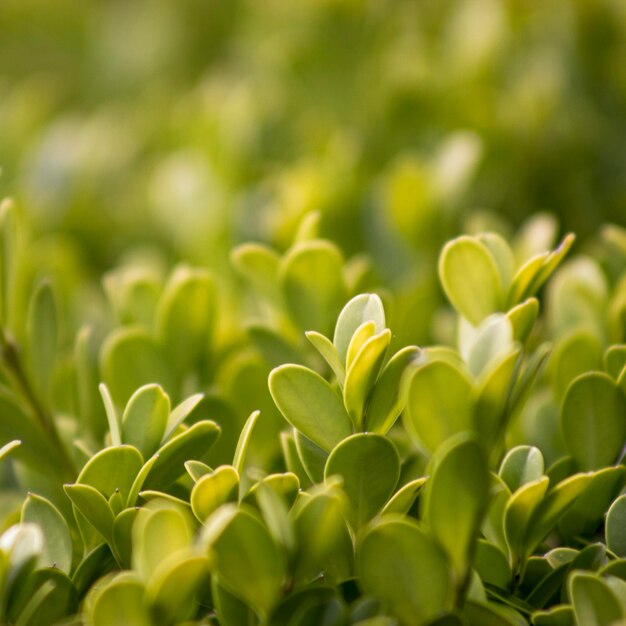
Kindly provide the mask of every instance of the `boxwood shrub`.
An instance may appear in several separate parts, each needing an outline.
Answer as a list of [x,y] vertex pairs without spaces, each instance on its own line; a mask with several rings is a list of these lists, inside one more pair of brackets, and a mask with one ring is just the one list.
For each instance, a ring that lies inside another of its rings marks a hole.
[[555,241],[556,223],[546,216],[534,216],[511,238],[492,230],[474,230],[446,242],[431,272],[450,306],[440,306],[436,292],[423,302],[434,340],[430,345],[407,345],[404,340],[420,302],[407,305],[400,286],[385,282],[363,257],[346,258],[336,243],[319,237],[319,215],[307,213],[288,248],[276,249],[253,241],[233,247],[230,269],[221,273],[184,265],[166,269],[141,257],[124,263],[104,276],[101,290],[72,271],[72,263],[51,262],[45,243],[34,237],[10,200],[0,209],[0,457],[3,468],[0,551],[0,622],[22,626],[70,625],[375,626],[607,626],[626,623],[626,467],[623,462],[626,431],[626,231],[614,225],[602,231],[602,246],[573,251],[574,235]]

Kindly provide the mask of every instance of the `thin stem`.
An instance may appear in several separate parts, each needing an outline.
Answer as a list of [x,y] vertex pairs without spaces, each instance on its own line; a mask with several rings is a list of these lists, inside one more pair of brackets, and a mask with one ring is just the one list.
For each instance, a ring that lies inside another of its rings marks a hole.
[[60,436],[53,418],[51,414],[39,399],[23,367],[20,357],[18,348],[14,341],[8,337],[4,329],[0,327],[0,352],[5,369],[14,386],[22,395],[29,405],[34,416],[55,447],[65,475],[74,480],[76,473],[76,469]]

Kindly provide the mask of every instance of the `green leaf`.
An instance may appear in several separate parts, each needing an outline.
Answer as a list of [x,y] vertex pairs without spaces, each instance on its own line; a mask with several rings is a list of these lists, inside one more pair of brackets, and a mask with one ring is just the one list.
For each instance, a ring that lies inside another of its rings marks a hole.
[[561,409],[561,425],[564,441],[569,451],[582,470],[593,470],[614,464],[626,440],[626,401],[621,391],[610,377],[604,373],[590,372],[575,379],[567,390]]
[[159,383],[170,395],[174,395],[177,388],[171,362],[154,340],[144,329],[137,327],[122,327],[114,331],[107,337],[102,346],[100,356],[100,361],[102,376],[111,393],[114,402],[119,406],[124,406],[137,388],[149,383]]
[[409,384],[407,405],[404,415],[404,422],[408,432],[414,434],[430,451],[434,451],[442,443],[455,434],[472,429],[472,417],[471,384],[465,375],[455,367],[443,361],[432,361],[416,370]]
[[250,607],[223,587],[219,582],[219,577],[215,575],[211,575],[211,594],[214,604],[216,614],[221,626],[258,626],[259,620]]
[[366,594],[378,599],[387,605],[393,614],[408,626],[419,626],[452,608],[453,600],[452,574],[445,554],[436,542],[416,523],[409,519],[393,519],[389,517],[383,519],[364,534],[357,549],[356,569],[360,586]]
[[512,390],[516,372],[519,365],[521,348],[517,347],[506,354],[481,376],[480,380],[473,390],[474,402],[474,420],[476,429],[487,445],[491,446],[506,427],[506,421],[511,415],[507,408],[507,403]]
[[503,289],[497,264],[489,249],[477,239],[467,236],[461,236],[447,243],[444,247],[439,258],[439,277],[446,296],[455,309],[473,325],[477,325],[487,316],[503,308]]
[[546,493],[549,482],[548,477],[544,476],[537,480],[527,483],[514,492],[508,501],[504,510],[504,532],[509,550],[514,557],[521,556],[524,552],[527,529],[534,512],[538,508]]
[[479,539],[476,546],[476,552],[473,565],[484,583],[494,585],[502,589],[508,589],[513,577],[510,565],[506,555],[494,544],[484,540]]
[[200,522],[204,522],[212,513],[224,503],[237,500],[239,485],[239,475],[235,469],[231,466],[220,466],[213,473],[202,476],[194,486],[191,493],[190,500],[191,507],[195,515]]
[[349,365],[343,391],[344,403],[349,415],[356,426],[357,430],[361,430],[363,426],[365,409],[369,396],[375,383],[385,358],[392,332],[387,328],[383,332],[367,340]]
[[192,618],[197,613],[198,597],[201,586],[207,582],[209,558],[195,551],[190,549],[181,551],[169,557],[157,566],[146,585],[145,602],[153,608],[153,612],[159,615],[161,620],[166,623],[179,623],[183,620]]
[[566,538],[590,536],[595,532],[600,525],[607,510],[616,497],[620,494],[626,480],[626,467],[622,466],[601,469],[593,474],[589,483],[581,495],[566,512],[559,522],[559,532]]
[[24,596],[24,602],[20,602],[21,598],[12,597],[11,612],[15,616],[19,611],[19,618],[14,623],[18,626],[53,626],[58,624],[68,615],[75,613],[78,607],[78,599],[76,591],[70,579],[63,573],[55,569],[37,571],[30,580],[30,585],[24,586],[19,590]]
[[249,502],[258,501],[258,495],[259,489],[268,487],[278,495],[291,507],[299,493],[300,487],[300,483],[297,475],[290,472],[283,473],[278,473],[270,474],[253,484],[243,500],[245,502]]
[[147,502],[153,502],[158,505],[163,505],[165,506],[171,504],[181,509],[190,509],[189,503],[185,500],[169,493],[156,490],[142,490],[139,494],[140,498]]
[[306,583],[316,580],[322,572],[326,580],[341,582],[353,576],[352,570],[354,558],[352,540],[345,519],[346,505],[343,494],[335,487],[326,487],[313,492],[311,496],[293,513],[298,549],[295,556],[296,561],[294,569],[296,579]]
[[[214,284],[211,274],[204,269],[181,266],[175,269],[161,296],[156,314],[156,333],[177,371],[186,371],[193,367],[204,365],[208,357],[215,313],[215,301]],[[153,382],[162,382],[158,378]]]
[[157,461],[159,457],[158,453],[149,458],[137,474],[132,484],[125,504],[128,507],[134,506],[138,496],[143,487],[143,485],[148,474],[151,470],[153,466]]
[[147,474],[143,486],[144,490],[164,490],[186,472],[184,463],[189,460],[200,460],[204,459],[219,436],[221,429],[216,423],[208,420],[203,420],[193,425],[180,434],[168,441],[158,452],[158,456]]
[[[293,526],[289,516],[288,504],[287,500],[277,489],[273,488],[267,480],[259,481],[255,486],[254,493],[257,504],[267,528],[275,543],[292,555],[295,551],[295,535]],[[293,475],[285,475],[293,477],[297,482],[297,478]]]
[[[286,468],[290,472],[297,476],[303,488],[307,488],[311,486],[312,482],[299,456],[298,450],[296,444],[293,430],[281,433],[281,447]],[[323,479],[323,463],[321,473]]]
[[511,323],[513,330],[513,339],[522,343],[527,340],[533,328],[539,313],[539,301],[534,297],[528,299],[509,310],[506,315]]
[[165,442],[194,410],[203,399],[205,394],[199,393],[187,398],[177,405],[171,412],[167,420],[167,423],[164,434],[162,438],[162,442]]
[[320,239],[294,245],[283,258],[280,265],[278,276],[279,285],[283,294],[287,309],[292,318],[302,330],[315,330],[325,333],[329,331],[347,295],[347,289],[343,276],[343,259],[337,247],[331,243]]
[[72,541],[67,523],[57,508],[47,499],[37,495],[29,493],[22,507],[21,522],[30,522],[38,525],[41,529],[43,536],[43,548],[39,558],[39,567],[54,567],[67,574],[70,572],[72,561]]
[[346,370],[349,370],[352,363],[364,344],[373,337],[377,335],[376,330],[376,324],[372,321],[367,321],[362,324],[354,333],[347,350],[345,362]]
[[304,360],[299,350],[295,347],[277,331],[262,323],[251,323],[246,325],[246,331],[249,336],[251,341],[265,360],[272,368],[287,362],[294,363],[303,364]]
[[366,432],[373,432],[385,435],[393,425],[403,410],[406,401],[405,384],[415,367],[420,351],[418,347],[408,346],[397,352],[388,362],[384,368],[372,391],[365,411],[364,428]]
[[108,572],[116,567],[116,563],[108,544],[101,542],[94,548],[85,555],[73,574],[72,581],[79,595],[84,595],[92,584],[104,573]]
[[137,449],[129,445],[123,445],[106,448],[92,457],[82,469],[75,483],[92,486],[103,494],[107,500],[118,489],[123,498],[127,498],[134,480],[143,465],[143,458]]
[[308,211],[301,219],[294,237],[294,243],[304,242],[307,241],[319,239],[319,230],[321,215],[319,211]]
[[470,600],[464,606],[464,613],[469,620],[471,626],[521,626],[527,623],[513,607],[491,602],[483,603],[475,602]]
[[255,426],[260,416],[260,411],[254,411],[248,418],[240,434],[233,460],[233,467],[239,476],[243,475],[247,453]]
[[349,345],[356,330],[364,323],[370,321],[374,322],[375,326],[375,332],[379,333],[383,331],[386,325],[383,303],[377,294],[359,294],[351,299],[344,307],[338,317],[335,328],[333,342],[336,348],[341,363],[345,364]]
[[520,487],[529,482],[537,480],[543,475],[544,467],[544,461],[543,456],[538,448],[531,446],[517,446],[509,451],[503,460],[500,467],[499,474],[512,492],[516,491]]
[[472,375],[477,378],[484,372],[491,370],[496,362],[500,362],[504,356],[510,352],[513,347],[513,326],[506,315],[494,314],[485,319],[476,330],[476,335],[470,348],[467,360],[469,370]]
[[613,626],[622,622],[624,618],[624,611],[617,597],[607,584],[600,578],[593,574],[582,572],[574,572],[569,579],[568,588],[578,626]]
[[423,486],[427,479],[426,477],[422,477],[409,482],[400,488],[387,503],[382,510],[382,514],[407,514],[415,502]]
[[339,357],[337,350],[334,344],[324,335],[315,331],[306,331],[305,336],[316,349],[332,370],[339,384],[343,385],[345,378],[345,368]]
[[453,439],[442,446],[437,452],[432,462],[432,472],[424,488],[421,500],[424,521],[428,524],[431,532],[447,552],[460,579],[465,576],[471,564],[479,527],[486,512],[491,482],[485,453],[479,442],[462,435]]
[[515,260],[509,243],[499,234],[491,232],[477,234],[476,239],[485,245],[495,260],[500,278],[500,283],[505,290],[511,282],[515,267]]
[[49,395],[51,379],[57,356],[58,332],[57,312],[54,295],[51,284],[47,281],[43,281],[34,290],[29,307],[27,324],[28,354],[30,367],[36,387],[45,399]]
[[10,598],[12,594],[18,591],[26,578],[32,571],[44,546],[44,539],[43,534],[39,526],[32,523],[21,523],[12,525],[0,535],[0,580],[3,584],[3,592],[0,596],[0,610],[6,599]]
[[584,328],[574,330],[558,340],[552,352],[548,365],[548,372],[557,400],[561,402],[571,382],[578,376],[592,370],[597,370],[601,367],[602,355],[602,348],[599,338],[592,332]]
[[607,514],[605,530],[607,547],[619,557],[626,557],[626,495],[620,495],[612,504]]
[[187,472],[194,482],[196,483],[204,476],[213,472],[213,469],[205,463],[199,461],[195,461],[191,460],[184,463]]
[[168,396],[158,384],[149,384],[138,389],[131,397],[126,406],[121,422],[121,432],[123,443],[132,445],[138,449],[145,458],[151,456],[158,448],[163,437],[170,412],[170,401]]
[[557,605],[547,610],[538,611],[534,613],[533,612],[532,621],[533,626],[571,626],[574,622],[574,613],[570,605]]
[[400,475],[400,461],[398,453],[393,443],[383,435],[358,433],[347,438],[337,445],[329,455],[324,473],[326,479],[335,475],[341,476],[343,489],[348,497],[352,513],[351,518],[356,528],[360,528],[383,508],[393,493]]
[[324,470],[328,457],[328,453],[297,430],[294,430],[294,439],[299,459],[308,476],[312,482],[316,484],[322,482],[324,477]]
[[121,427],[121,419],[114,405],[109,389],[104,383],[100,383],[98,388],[103,401],[111,438],[111,442],[113,446],[118,446],[122,445]]
[[246,602],[262,617],[266,617],[277,602],[286,573],[286,557],[277,547],[266,528],[252,512],[245,508],[238,508],[234,505],[225,505],[212,516],[203,536],[208,546],[215,554],[217,559],[214,569],[223,585],[232,593]]
[[116,515],[123,510],[124,506],[124,501],[119,491],[115,491],[108,500],[110,506],[115,516]]
[[20,446],[22,442],[18,440],[14,440],[7,443],[0,448],[0,461],[6,458],[12,451]]
[[276,405],[287,421],[322,448],[329,451],[340,441],[352,433],[352,424],[340,398],[323,378],[308,368],[296,365],[284,365],[271,371],[269,379],[269,389]]
[[163,508],[148,509],[144,507],[139,513],[132,529],[132,540],[133,544],[132,559],[133,568],[139,575],[144,582],[149,581],[152,575],[159,566],[163,562],[180,551],[187,550],[194,534],[189,521],[179,509],[171,505],[162,505]]
[[275,300],[277,299],[277,282],[280,257],[275,251],[267,246],[256,243],[245,243],[234,248],[231,253],[231,261],[239,273],[243,276],[261,293]]
[[506,304],[510,307],[533,295],[532,285],[534,280],[539,274],[545,262],[548,258],[549,252],[540,252],[528,259],[517,269],[507,293]]
[[89,523],[110,545],[113,541],[112,534],[114,520],[114,516],[108,502],[101,492],[89,485],[85,484],[64,485],[64,490],[74,505]]
[[626,365],[626,345],[622,344],[620,345],[613,345],[608,348],[604,354],[603,361],[605,370],[616,382],[619,378],[621,373]]
[[136,324],[148,327],[152,325],[154,314],[161,291],[161,279],[150,268],[128,267],[123,267],[106,273],[102,282],[107,297],[120,322],[126,325]]
[[540,271],[532,282],[531,292],[526,295],[532,295],[538,291],[545,282],[561,263],[571,248],[575,241],[576,237],[573,233],[568,233],[554,250],[550,252],[543,264]]
[[144,601],[144,589],[141,583],[129,574],[122,574],[98,591],[91,608],[91,626],[153,626],[150,618],[148,609]]
[[592,475],[588,474],[576,474],[560,482],[551,489],[535,511],[528,525],[525,542],[528,553],[533,550],[553,528],[565,512],[584,491],[591,481]]
[[116,555],[120,558],[121,564],[124,568],[130,568],[132,557],[132,527],[141,509],[133,507],[122,510],[115,518],[112,533]]

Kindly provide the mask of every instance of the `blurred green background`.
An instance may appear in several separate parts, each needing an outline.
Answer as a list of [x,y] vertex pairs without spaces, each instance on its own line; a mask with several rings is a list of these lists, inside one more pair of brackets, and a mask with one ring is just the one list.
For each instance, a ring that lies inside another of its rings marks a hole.
[[92,2],[73,0],[3,0],[0,4],[0,154],[2,194],[15,196],[40,232],[60,232],[73,243],[88,269],[98,272],[108,268],[135,243],[156,244],[161,254],[220,267],[232,245],[245,240],[265,241],[285,248],[301,216],[312,208],[322,212],[322,234],[336,240],[348,254],[366,249],[389,281],[400,276],[410,255],[434,248],[467,225],[462,222],[470,209],[488,209],[516,224],[538,209],[556,212],[564,229],[590,234],[602,221],[623,221],[626,214],[626,4],[621,0],[297,0],[147,0]]

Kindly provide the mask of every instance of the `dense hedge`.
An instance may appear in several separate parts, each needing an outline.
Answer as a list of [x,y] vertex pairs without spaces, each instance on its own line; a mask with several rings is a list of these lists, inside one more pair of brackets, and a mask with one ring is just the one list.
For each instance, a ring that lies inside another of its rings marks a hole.
[[[532,218],[511,242],[491,231],[449,240],[438,257],[438,280],[455,312],[443,309],[430,318],[441,343],[407,347],[393,331],[399,297],[378,284],[361,257],[346,259],[334,242],[317,237],[318,215],[305,215],[293,243],[284,252],[253,242],[234,248],[231,262],[243,281],[237,299],[206,269],[181,266],[166,274],[147,259],[120,267],[103,279],[108,306],[98,321],[73,333],[74,322],[97,302],[72,271],[46,267],[47,241],[31,240],[11,202],[5,200],[0,214],[2,260],[2,370],[0,435],[6,475],[2,499],[5,531],[0,540],[1,619],[14,624],[224,624],[420,625],[425,624],[614,624],[626,619],[626,537],[623,450],[626,439],[626,283],[619,277],[626,268],[626,232],[614,226],[604,231],[611,269],[586,254],[564,260],[575,240],[570,234],[554,247],[555,223],[545,215]],[[245,302],[256,315],[243,319],[233,313]]]
[[87,3],[74,0],[5,0],[0,3],[0,182],[3,200],[0,209],[0,623],[21,626],[168,626],[172,625],[271,626],[613,626],[626,623],[626,281],[626,88],[626,4],[621,0],[554,0],[531,4],[512,0],[298,0],[146,0]]

